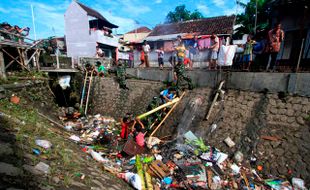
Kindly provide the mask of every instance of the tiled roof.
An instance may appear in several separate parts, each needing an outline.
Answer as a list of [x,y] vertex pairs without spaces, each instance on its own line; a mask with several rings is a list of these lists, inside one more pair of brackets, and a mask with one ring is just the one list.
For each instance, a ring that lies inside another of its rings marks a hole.
[[214,17],[202,19],[187,21],[175,23],[158,25],[153,29],[149,36],[156,36],[173,34],[182,33],[198,33],[201,35],[212,34],[213,32],[217,34],[232,34],[233,32],[233,27],[235,20],[235,16],[233,15],[231,16],[224,16]]
[[138,28],[126,33],[126,34],[133,33],[148,33],[152,31],[152,30],[147,27],[140,27]]
[[273,0],[269,3],[275,6],[283,5],[287,5],[302,4],[306,4],[306,2],[309,6],[310,5],[310,1],[308,0]]
[[94,17],[103,21],[106,23],[107,23],[108,26],[112,28],[118,28],[118,26],[111,23],[104,17],[98,12],[95,10],[82,4],[82,3],[77,2],[77,3],[81,8],[87,12],[87,15]]

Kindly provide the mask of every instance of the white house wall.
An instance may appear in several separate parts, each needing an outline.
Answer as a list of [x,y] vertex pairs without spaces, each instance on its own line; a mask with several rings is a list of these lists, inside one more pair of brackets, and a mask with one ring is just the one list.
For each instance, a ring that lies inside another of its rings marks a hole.
[[65,14],[65,34],[66,38],[67,52],[68,56],[73,58],[75,59],[79,57],[92,57],[95,55],[96,51],[96,42],[90,38],[89,29],[89,23],[87,13],[74,1],[72,1],[72,2],[69,6]]

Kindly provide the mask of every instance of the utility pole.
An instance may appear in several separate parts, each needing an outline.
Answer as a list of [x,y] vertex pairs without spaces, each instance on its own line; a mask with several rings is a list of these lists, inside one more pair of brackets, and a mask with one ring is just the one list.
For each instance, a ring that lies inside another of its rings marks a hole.
[[258,0],[256,0],[255,14],[255,19],[254,30],[254,34],[256,34],[257,22],[257,12]]
[[32,17],[33,27],[34,35],[34,39],[37,40],[36,33],[35,23],[34,18],[34,12],[32,4],[31,5]]

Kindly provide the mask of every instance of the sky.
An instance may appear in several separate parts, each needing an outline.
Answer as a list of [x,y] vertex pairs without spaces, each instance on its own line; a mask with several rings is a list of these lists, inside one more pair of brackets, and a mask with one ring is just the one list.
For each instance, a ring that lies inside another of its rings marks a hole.
[[[125,33],[138,27],[145,26],[149,27],[150,29],[154,28],[157,24],[161,24],[165,22],[165,18],[169,11],[173,11],[176,6],[184,4],[188,10],[193,11],[196,9],[202,13],[204,17],[211,17],[223,15],[229,15],[242,12],[243,10],[240,6],[236,6],[235,0],[153,0],[79,0],[79,2],[98,11],[107,19],[111,22],[119,26],[116,32],[119,34]],[[72,0],[33,0],[29,1],[25,0],[0,0],[0,23],[7,22],[12,25],[17,25],[21,27],[25,27],[27,26],[31,28],[29,36],[30,38],[34,39],[34,30],[33,26],[31,6],[33,7],[35,28],[37,39],[46,38],[52,36],[64,36],[64,16],[65,12]],[[242,0],[241,1],[246,2],[249,0]]]

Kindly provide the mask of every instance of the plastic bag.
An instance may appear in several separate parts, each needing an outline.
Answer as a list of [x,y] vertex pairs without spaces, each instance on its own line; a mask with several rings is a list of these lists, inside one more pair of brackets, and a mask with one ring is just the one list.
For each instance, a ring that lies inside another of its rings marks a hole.
[[125,174],[125,180],[132,185],[135,189],[140,190],[142,189],[142,184],[141,186],[142,182],[141,179],[139,175],[131,172],[129,172]]
[[70,75],[66,75],[59,78],[59,84],[64,91],[67,87],[70,87],[70,83],[71,77]]
[[303,180],[299,178],[292,178],[292,183],[294,188],[303,190],[306,189],[305,185],[304,180]]
[[38,139],[39,140],[35,140],[36,145],[37,145],[46,149],[47,149],[51,148],[52,144],[52,143],[46,140],[42,140]]
[[108,162],[109,160],[104,158],[98,153],[92,150],[90,150],[90,153],[91,155],[96,161],[104,163]]

